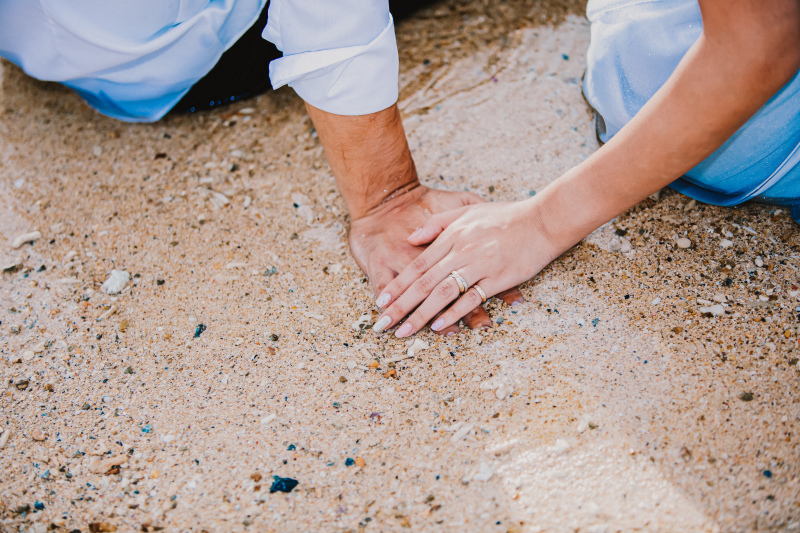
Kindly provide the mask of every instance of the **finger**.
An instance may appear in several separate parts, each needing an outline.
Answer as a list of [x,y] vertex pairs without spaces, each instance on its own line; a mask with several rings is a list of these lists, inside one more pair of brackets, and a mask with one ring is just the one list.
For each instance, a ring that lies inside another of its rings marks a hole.
[[[418,308],[404,321],[403,325],[399,327],[395,333],[396,338],[403,338],[413,334],[427,324],[429,320],[448,306],[459,297],[459,288],[457,283],[452,277],[447,277],[438,285]],[[481,298],[475,291],[468,291],[460,298],[469,297],[467,295],[472,292],[473,308],[479,306],[481,302]]]
[[[456,324],[447,327],[435,333],[438,335],[449,337],[459,333],[461,328]],[[437,314],[433,320],[435,321],[442,314]]]
[[[452,246],[448,243],[437,246],[436,244],[430,246],[426,249],[405,267],[400,274],[385,287],[376,302],[377,306],[384,308],[401,295],[405,296],[409,288],[416,284],[419,294],[425,294],[421,296],[415,293],[416,300],[413,307],[408,308],[408,298],[404,305],[409,313],[420,302],[424,299],[427,295],[445,276],[441,276],[434,279],[430,276],[429,269],[440,262],[450,250]],[[400,315],[398,319],[406,315]]]
[[408,238],[409,245],[419,246],[433,242],[439,234],[464,213],[468,206],[456,209],[434,215],[429,218],[422,227],[415,230]]
[[514,306],[525,302],[525,299],[518,287],[515,287],[499,293],[495,296],[501,299],[505,303],[510,306]]
[[387,285],[393,280],[396,275],[395,270],[385,265],[380,265],[379,267],[371,269],[369,276],[368,276],[373,286],[374,292],[376,296],[380,294]]
[[[491,326],[491,321],[485,311],[480,305],[482,301],[480,294],[472,287],[464,294],[432,324],[431,330],[438,331],[457,323],[460,318],[465,317],[465,322],[474,329],[476,327],[468,323],[466,316],[471,313],[477,314],[478,309],[482,310],[488,322],[483,322],[486,327]],[[492,284],[491,280],[483,279],[479,283],[489,297],[492,293],[490,291]]]
[[450,337],[460,333],[460,329],[456,323],[450,326],[443,329],[434,333],[438,334],[436,335],[441,335],[446,337]]
[[467,312],[463,316],[464,323],[471,329],[484,329],[492,326],[492,321],[486,310],[481,306],[479,306]]

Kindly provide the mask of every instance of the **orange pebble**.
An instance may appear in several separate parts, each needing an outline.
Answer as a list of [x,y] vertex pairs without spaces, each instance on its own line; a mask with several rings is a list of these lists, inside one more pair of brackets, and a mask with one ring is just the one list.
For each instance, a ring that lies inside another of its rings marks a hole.
[[355,465],[359,467],[364,467],[366,463],[363,457],[356,457],[354,463],[355,461]]

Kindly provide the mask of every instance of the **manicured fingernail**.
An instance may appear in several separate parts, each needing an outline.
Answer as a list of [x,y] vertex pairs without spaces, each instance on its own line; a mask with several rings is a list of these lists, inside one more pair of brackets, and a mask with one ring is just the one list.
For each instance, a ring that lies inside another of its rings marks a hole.
[[378,321],[373,327],[373,332],[380,333],[384,331],[386,327],[390,324],[391,320],[390,316],[382,316]]
[[434,331],[438,331],[442,328],[444,324],[444,320],[441,318],[439,318],[432,324],[431,329]]
[[457,334],[455,333],[457,332],[451,331],[446,334],[446,337],[451,337]]
[[511,304],[512,307],[526,302],[524,298],[519,298],[521,299],[515,299]]
[[376,301],[376,305],[379,307],[384,307],[388,304],[391,299],[391,295],[388,293],[382,293]]
[[397,330],[395,334],[397,338],[402,338],[409,335],[411,333],[413,326],[410,322],[406,322]]

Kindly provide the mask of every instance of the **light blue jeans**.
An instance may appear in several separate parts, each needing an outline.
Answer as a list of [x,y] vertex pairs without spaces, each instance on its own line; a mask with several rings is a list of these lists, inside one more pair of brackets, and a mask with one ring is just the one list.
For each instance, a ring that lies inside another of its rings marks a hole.
[[[589,0],[587,15],[591,24],[591,41],[587,58],[588,64],[583,93],[605,123],[605,132],[599,132],[600,141],[606,142],[626,124],[665,82],[703,30],[700,11],[696,0]],[[789,206],[796,221],[800,222],[800,71],[739,130],[715,152],[681,178],[670,185],[673,189],[705,203],[727,206],[735,205],[750,200]]]

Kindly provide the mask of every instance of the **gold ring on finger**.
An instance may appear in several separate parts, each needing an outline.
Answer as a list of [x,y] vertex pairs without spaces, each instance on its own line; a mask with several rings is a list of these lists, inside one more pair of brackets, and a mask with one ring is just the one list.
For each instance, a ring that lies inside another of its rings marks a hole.
[[473,287],[479,295],[481,297],[482,303],[487,301],[487,297],[485,292],[478,284],[474,284]]
[[459,294],[463,294],[467,291],[469,286],[464,278],[460,274],[456,269],[448,277],[453,278],[456,282],[458,286],[459,290]]

